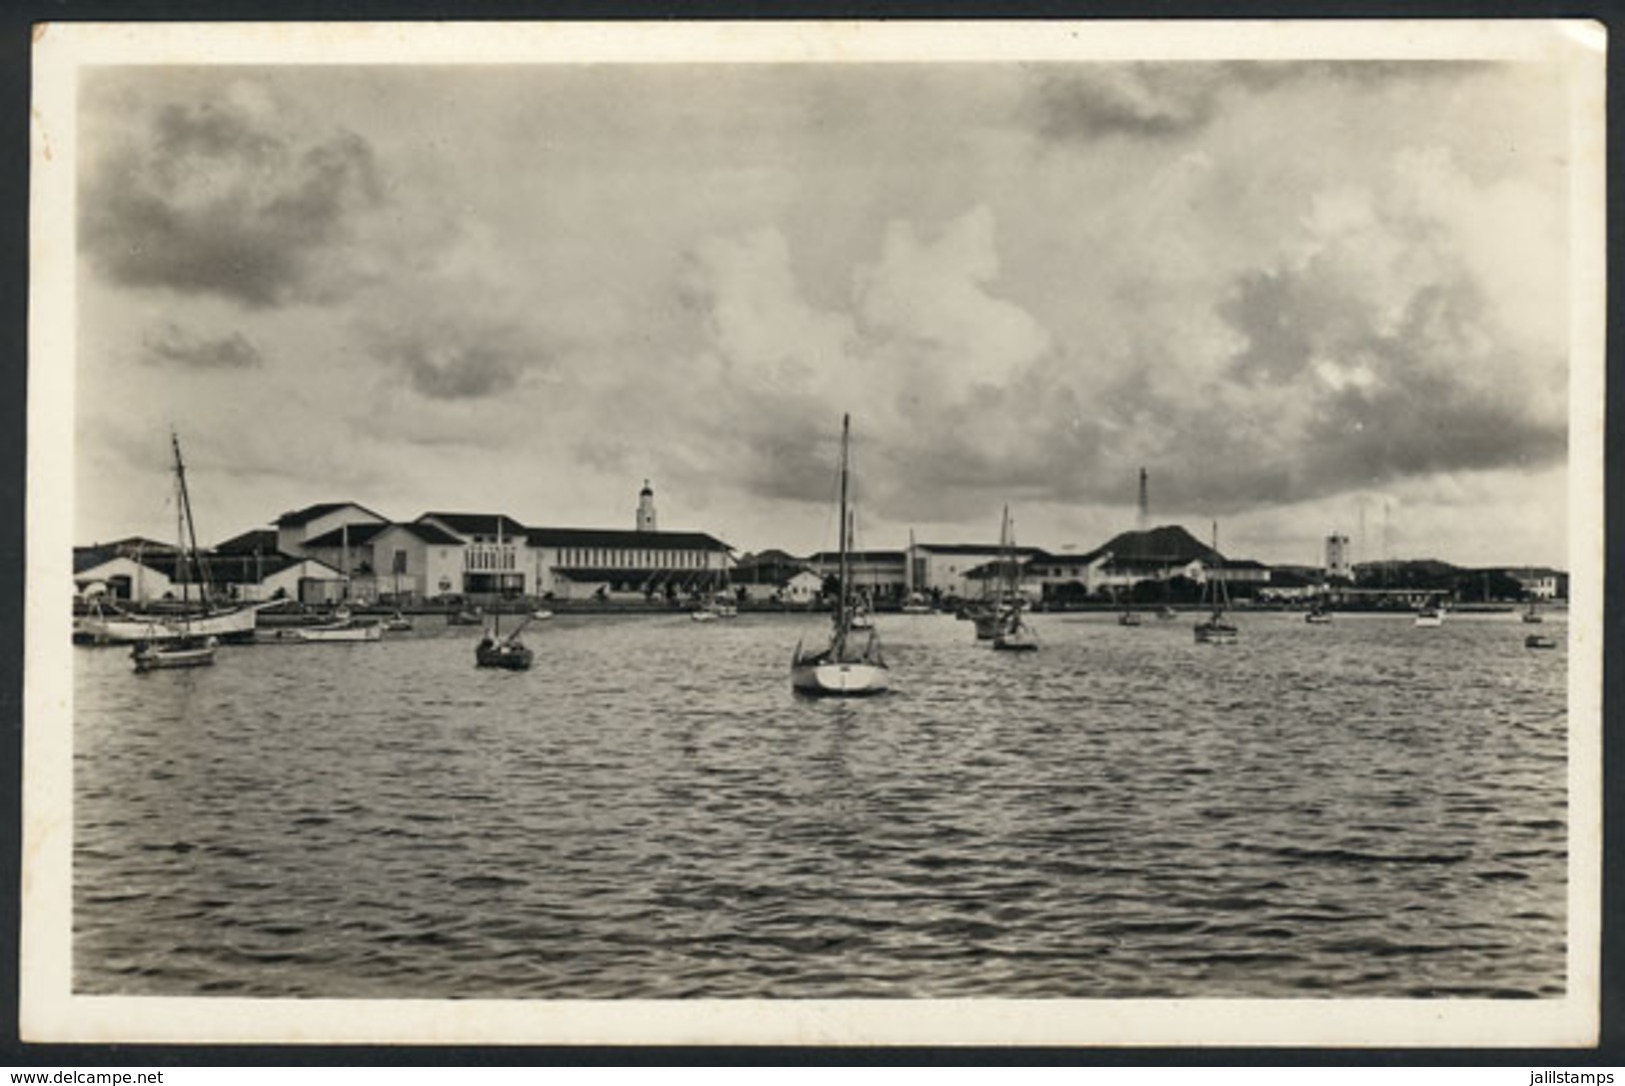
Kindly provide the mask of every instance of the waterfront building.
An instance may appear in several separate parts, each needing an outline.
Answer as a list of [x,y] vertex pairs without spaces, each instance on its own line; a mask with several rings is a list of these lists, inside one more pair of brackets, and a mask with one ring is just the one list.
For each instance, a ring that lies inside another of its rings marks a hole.
[[[195,556],[211,594],[217,598],[248,601],[259,601],[284,598],[316,603],[335,598],[335,587],[343,583],[339,571],[316,560],[275,553],[254,555],[216,550]],[[178,550],[170,548],[134,557],[99,548],[78,548],[74,555],[75,589],[82,595],[103,595],[114,600],[140,605],[161,601],[201,597],[196,571],[188,565],[182,569]]]
[[[853,588],[877,602],[888,602],[901,599],[906,593],[907,578],[906,573],[907,553],[903,551],[885,550],[848,550],[847,555],[848,574]],[[841,562],[839,551],[814,553],[807,561],[809,571],[822,578],[838,576]]]
[[[73,574],[76,593],[83,596],[102,595],[122,602],[145,603],[165,598],[174,592],[174,584],[156,561],[162,551],[136,556],[120,552],[115,545],[74,548],[73,561]],[[169,556],[175,553],[170,547]]]
[[812,571],[808,562],[777,549],[768,550],[740,556],[732,568],[730,584],[742,594],[745,600],[803,606],[815,602],[820,596],[824,581],[822,576]]
[[735,569],[730,582],[735,590],[743,594],[743,599],[759,603],[773,603],[794,606],[809,606],[819,600],[824,582],[824,578],[805,567],[785,574],[763,566],[749,569]]
[[614,596],[631,599],[684,598],[718,591],[728,584],[732,565],[732,547],[704,532],[532,527],[525,529],[529,546],[527,562],[539,595],[569,599]]
[[[428,576],[439,594],[449,591],[460,594],[513,596],[535,594],[536,583],[530,558],[529,529],[505,514],[431,512],[420,515],[413,524],[431,527],[451,537],[451,547],[460,544],[457,570],[438,568]],[[448,578],[455,586],[448,590],[439,586]]]
[[[969,573],[1001,558],[1001,548],[996,544],[942,544],[914,543],[909,551],[911,577],[908,583],[912,590],[936,594],[943,597],[969,598],[980,595],[985,581],[971,578]],[[1043,553],[1036,547],[1020,546],[1013,549],[1013,553],[1020,558],[1028,559]]]
[[1527,597],[1540,600],[1549,600],[1561,597],[1566,598],[1568,594],[1568,575],[1557,570],[1543,567],[1514,567],[1499,571],[1520,585]]
[[375,523],[342,526],[305,541],[304,552],[337,571],[338,589],[326,597],[407,603],[453,592],[466,591],[464,540],[433,521],[419,521],[407,524]]
[[1325,559],[1324,574],[1329,579],[1353,580],[1354,572],[1348,537],[1340,533],[1333,533],[1325,538]]
[[1110,559],[1110,554],[1098,551],[1082,554],[1039,551],[1024,565],[1024,594],[1045,599],[1073,599],[1094,593],[1104,581],[1104,570]]
[[386,518],[354,502],[345,501],[314,504],[298,510],[282,514],[275,522],[277,536],[276,551],[294,556],[304,553],[305,540],[314,538],[345,525],[388,523]]

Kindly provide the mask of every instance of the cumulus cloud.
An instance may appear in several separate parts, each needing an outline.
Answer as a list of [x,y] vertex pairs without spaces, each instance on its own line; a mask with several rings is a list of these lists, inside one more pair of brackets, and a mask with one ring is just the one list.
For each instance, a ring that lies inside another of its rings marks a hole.
[[1234,96],[1267,92],[1288,84],[1332,81],[1366,85],[1453,79],[1488,66],[1478,62],[1177,61],[1034,66],[1038,76],[1032,102],[1034,124],[1041,135],[1054,141],[1089,141],[1113,138],[1150,141],[1174,139],[1199,132],[1221,117]]
[[330,128],[312,131],[235,96],[211,102],[164,105],[131,111],[124,129],[94,156],[80,185],[80,244],[99,270],[120,285],[220,297],[257,309],[292,302],[331,302],[357,286],[341,259],[352,219],[377,204],[384,194],[369,143],[353,133]]
[[436,400],[479,400],[508,393],[518,385],[533,357],[512,328],[471,323],[413,324],[379,332],[369,348],[373,356],[403,376],[411,388],[424,397]]
[[[903,519],[971,517],[1004,501],[1121,503],[1141,466],[1152,468],[1163,503],[1215,513],[1312,500],[1434,473],[1549,465],[1565,456],[1564,359],[1531,348],[1507,332],[1460,235],[1471,220],[1442,214],[1438,195],[1416,199],[1413,163],[1402,160],[1377,184],[1326,189],[1299,222],[1282,222],[1279,243],[1265,261],[1239,266],[1208,295],[1182,295],[1205,319],[1185,327],[1156,325],[1126,340],[1140,365],[1098,365],[1090,343],[1060,341],[1026,309],[1001,295],[996,223],[987,208],[975,208],[930,234],[904,221],[888,226],[875,258],[854,270],[849,306],[821,312],[807,303],[790,273],[794,257],[778,235],[709,245],[687,282],[690,305],[703,319],[707,350],[700,371],[727,378],[706,401],[729,417],[741,482],[760,497],[827,501],[834,427],[847,410],[860,426],[871,496]],[[1434,162],[1435,183],[1469,203],[1478,189],[1465,175]]]
[[148,332],[143,339],[141,361],[155,365],[168,365],[197,370],[235,370],[261,367],[265,362],[258,348],[238,331],[224,337],[202,338],[170,322]]

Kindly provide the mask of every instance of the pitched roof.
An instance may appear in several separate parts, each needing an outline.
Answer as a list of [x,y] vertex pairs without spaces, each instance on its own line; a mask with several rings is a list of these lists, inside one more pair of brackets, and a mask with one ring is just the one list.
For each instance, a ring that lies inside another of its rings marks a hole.
[[[199,553],[197,560],[209,582],[216,585],[239,584],[253,584],[289,568],[312,560],[275,553],[258,557],[244,553],[223,554]],[[150,556],[142,564],[163,574],[175,583],[186,582],[195,584],[198,578],[189,559],[183,563],[179,553]],[[326,565],[316,561],[315,565]]]
[[[969,580],[985,580],[1004,575],[1007,563],[1001,559],[995,559],[964,572],[963,576]],[[1018,571],[1030,563],[1031,559],[1020,555],[1014,555],[1009,563]]]
[[176,551],[180,549],[177,543],[159,541],[139,536],[130,536],[101,545],[120,554],[134,555],[139,552],[163,553]]
[[1196,559],[1208,560],[1218,555],[1213,549],[1199,541],[1180,525],[1158,527],[1150,530],[1122,532],[1100,547],[1085,556],[1091,560],[1109,551],[1114,562],[1126,565],[1185,565]]
[[[986,545],[970,544],[922,544],[916,544],[917,549],[942,554],[995,555],[1001,551],[1001,546],[995,543]],[[1014,554],[1025,555],[1040,553],[1039,548],[1020,546],[1012,548]]]
[[[402,529],[426,543],[440,545],[462,545],[465,540],[432,523],[394,524],[390,523],[350,525],[347,530],[349,546],[366,545],[390,529]],[[305,542],[305,547],[341,547],[345,545],[346,528],[341,526]]]
[[523,525],[505,514],[442,512],[427,512],[418,517],[415,523],[421,523],[432,519],[454,532],[464,536],[485,535],[526,536],[530,533]]
[[278,527],[294,527],[303,525],[328,514],[346,508],[355,508],[381,520],[387,519],[353,501],[337,502],[318,503],[299,510],[284,513],[275,522]]
[[[906,561],[906,552],[899,550],[861,550],[848,552],[848,562],[895,562],[901,564]],[[840,551],[824,551],[816,553],[809,558],[809,563],[820,565],[827,565],[839,563]]]
[[356,546],[364,545],[393,525],[372,523],[343,526],[332,529],[320,535],[304,541],[304,547],[341,547],[345,545]]
[[266,555],[277,553],[278,532],[273,528],[258,528],[250,530],[216,545],[213,549],[217,554],[252,554],[256,551]]
[[523,529],[531,546],[568,547],[597,547],[627,549],[732,551],[732,547],[706,533],[679,531],[650,531],[578,528],[555,528],[529,527]]

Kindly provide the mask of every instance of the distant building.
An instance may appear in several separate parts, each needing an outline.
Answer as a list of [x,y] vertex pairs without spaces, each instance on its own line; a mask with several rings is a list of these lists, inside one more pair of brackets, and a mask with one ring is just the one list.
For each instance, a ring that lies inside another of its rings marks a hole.
[[414,524],[433,526],[451,537],[451,546],[460,545],[458,569],[449,571],[441,570],[434,580],[437,588],[449,575],[455,586],[448,591],[459,594],[527,595],[534,592],[533,566],[529,559],[529,529],[505,514],[430,512],[419,515]]
[[305,541],[304,552],[336,570],[342,585],[337,597],[374,601],[388,598],[395,602],[419,600],[456,590],[462,592],[465,548],[463,539],[435,522],[420,520],[410,524],[380,523],[345,525]]
[[[905,593],[907,552],[890,550],[848,551],[847,562],[851,587],[867,594],[872,600],[887,601],[901,598]],[[835,551],[814,553],[808,560],[808,567],[821,578],[837,576],[840,566],[840,553]]]
[[649,480],[645,479],[640,493],[636,516],[635,527],[638,532],[657,532],[656,512],[653,500],[653,491]]
[[1529,598],[1541,599],[1567,598],[1569,575],[1557,570],[1544,567],[1515,567],[1502,570],[1505,575],[1518,583]]
[[[1003,552],[997,544],[940,544],[916,543],[909,550],[913,590],[948,597],[968,598],[981,595],[985,582],[982,577],[972,578],[970,574],[991,562],[996,562]],[[1011,552],[1021,559],[1029,559],[1043,553],[1037,547],[1015,547]]]
[[732,547],[708,534],[699,532],[528,527],[528,553],[538,594],[554,594],[568,599],[600,595],[647,597],[662,595],[674,598],[717,591],[727,583],[732,564]]
[[354,502],[330,502],[311,505],[299,510],[282,514],[275,523],[277,534],[276,550],[289,555],[302,554],[305,541],[348,524],[387,523],[386,518]]
[[1342,534],[1334,533],[1325,538],[1325,559],[1324,574],[1329,579],[1353,580],[1354,572],[1348,537]]

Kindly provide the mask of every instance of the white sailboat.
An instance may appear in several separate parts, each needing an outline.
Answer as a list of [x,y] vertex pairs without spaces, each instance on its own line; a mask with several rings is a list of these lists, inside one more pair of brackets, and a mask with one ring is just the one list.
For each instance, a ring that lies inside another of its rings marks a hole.
[[[182,584],[182,610],[166,623],[163,635],[136,642],[131,654],[134,669],[139,672],[163,669],[205,666],[214,664],[218,637],[209,631],[195,629],[188,586],[193,576],[197,578],[206,614],[210,607],[207,579],[198,558],[195,530],[177,434],[171,433],[174,454],[178,496],[177,509],[179,546],[176,573]],[[191,571],[183,569],[189,562]],[[251,622],[255,612],[249,610]]]
[[1019,570],[1014,551],[1014,538],[1007,505],[1003,514],[1000,550],[1000,580],[995,610],[996,618],[991,648],[1001,651],[1035,651],[1040,647],[1036,632],[1025,619],[1023,602],[1019,590]]
[[805,650],[799,642],[792,656],[791,677],[793,690],[806,695],[851,696],[871,695],[887,691],[889,683],[889,670],[883,658],[878,637],[874,631],[853,631],[855,609],[850,582],[848,501],[850,416],[843,416],[840,457],[839,591],[833,616],[833,626],[829,643],[823,649]]
[[1414,626],[1422,628],[1437,628],[1443,625],[1445,614],[1444,608],[1436,602],[1432,601],[1415,613]]
[[[252,641],[258,611],[269,603],[224,606],[213,600],[209,582],[198,556],[183,462],[176,434],[171,435],[182,538],[174,572],[182,580],[183,602],[180,613],[126,610],[109,601],[100,609],[75,621],[74,641],[91,644],[120,644],[153,643],[175,639],[177,625],[184,616],[185,635],[228,641]],[[201,599],[195,608],[189,598],[190,578],[197,579]]]
[[[1237,641],[1239,632],[1237,627],[1225,618],[1229,603],[1226,582],[1222,575],[1215,576],[1213,571],[1209,571],[1205,581],[1203,592],[1204,599],[1211,607],[1210,617],[1194,625],[1194,634],[1196,642],[1206,644],[1233,644]],[[1213,526],[1213,558],[1218,559],[1218,531],[1216,521]]]

